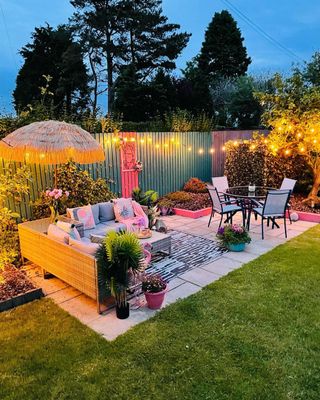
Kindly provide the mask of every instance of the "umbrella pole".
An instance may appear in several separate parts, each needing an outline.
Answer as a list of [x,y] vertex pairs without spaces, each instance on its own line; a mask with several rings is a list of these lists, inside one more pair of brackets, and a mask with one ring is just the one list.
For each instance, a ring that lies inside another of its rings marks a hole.
[[55,165],[54,168],[54,188],[57,188],[57,165]]

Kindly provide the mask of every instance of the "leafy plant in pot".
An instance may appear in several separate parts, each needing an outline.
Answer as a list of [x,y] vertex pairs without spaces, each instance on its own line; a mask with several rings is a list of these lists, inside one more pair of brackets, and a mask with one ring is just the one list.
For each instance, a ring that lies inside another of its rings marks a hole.
[[130,275],[139,273],[144,268],[143,260],[144,261],[142,248],[137,238],[133,233],[127,232],[109,232],[106,236],[106,238],[97,251],[96,255],[98,266],[103,272],[102,276],[103,276],[111,291],[111,293],[115,300],[117,318],[124,319],[129,317],[129,304],[127,300],[127,291],[130,280]]
[[148,308],[153,309],[160,309],[163,303],[165,295],[167,291],[167,284],[160,275],[152,274],[146,276],[142,282],[142,289],[145,295],[146,300],[148,305]]
[[236,224],[229,224],[219,228],[217,233],[217,237],[222,245],[232,251],[238,252],[244,250],[246,244],[250,243],[251,239],[247,230],[243,226]]
[[166,215],[171,211],[174,206],[174,202],[164,197],[158,201],[157,205],[160,209],[161,213],[161,215],[165,216]]

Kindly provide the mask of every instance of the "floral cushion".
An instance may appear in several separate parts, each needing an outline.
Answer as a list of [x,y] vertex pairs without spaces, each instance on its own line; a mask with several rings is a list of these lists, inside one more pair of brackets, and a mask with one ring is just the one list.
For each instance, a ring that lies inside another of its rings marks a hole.
[[128,219],[134,217],[134,212],[131,198],[118,198],[120,199],[115,199],[113,200],[114,206],[115,219],[120,222],[123,220]]
[[70,209],[67,209],[68,216],[69,214],[71,218],[83,223],[84,227],[84,230],[91,229],[95,228],[95,223],[91,205]]

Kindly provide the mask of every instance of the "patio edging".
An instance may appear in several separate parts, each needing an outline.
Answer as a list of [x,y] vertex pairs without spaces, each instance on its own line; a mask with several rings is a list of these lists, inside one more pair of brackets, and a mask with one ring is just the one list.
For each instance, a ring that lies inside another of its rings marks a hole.
[[299,220],[309,222],[320,223],[320,214],[305,212],[293,210],[289,212],[292,214],[293,213],[297,213],[299,217]]
[[44,295],[41,288],[36,288],[30,290],[26,292],[13,297],[10,299],[0,302],[0,312],[6,311],[16,307],[30,302],[34,300],[39,299],[44,296]]

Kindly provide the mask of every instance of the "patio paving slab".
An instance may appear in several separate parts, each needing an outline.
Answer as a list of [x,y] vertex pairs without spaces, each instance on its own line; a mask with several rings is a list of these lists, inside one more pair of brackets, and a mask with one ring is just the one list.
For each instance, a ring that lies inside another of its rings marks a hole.
[[[169,290],[165,297],[164,307],[197,292],[207,285],[234,270],[239,268],[245,263],[254,259],[277,246],[298,235],[316,224],[303,221],[298,221],[288,225],[288,239],[284,238],[283,222],[279,223],[281,229],[267,229],[265,233],[265,239],[261,240],[261,228],[260,221],[252,220],[250,232],[252,240],[251,244],[247,246],[245,251],[240,253],[230,252],[226,253],[216,260],[202,265],[175,278],[169,284]],[[54,278],[44,280],[37,266],[27,264],[26,269],[37,285],[42,287],[45,294],[65,310],[108,340],[113,340],[137,324],[146,320],[155,315],[158,311],[150,310],[145,305],[144,294],[139,297],[142,306],[136,310],[131,309],[129,318],[125,320],[117,320],[114,308],[100,315],[97,313],[96,302],[58,279]],[[212,221],[210,227],[207,227],[209,216],[202,217],[196,220],[178,216],[162,217],[169,229],[185,232],[211,240],[215,240],[220,217],[216,216]],[[234,223],[241,223],[241,216],[234,217]],[[137,300],[132,298],[131,302]]]

